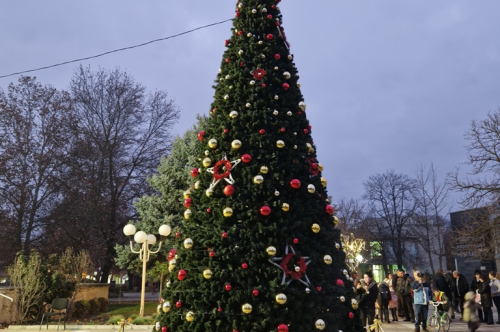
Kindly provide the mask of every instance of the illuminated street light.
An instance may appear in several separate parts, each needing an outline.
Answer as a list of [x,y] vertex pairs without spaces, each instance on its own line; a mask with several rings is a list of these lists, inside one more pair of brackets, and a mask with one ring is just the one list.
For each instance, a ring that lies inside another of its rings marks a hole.
[[[146,266],[151,254],[159,253],[162,243],[165,239],[171,232],[171,228],[167,225],[161,225],[158,231],[160,235],[160,239],[158,248],[155,252],[151,248],[156,244],[157,240],[155,235],[151,234],[147,234],[143,231],[136,231],[136,227],[132,224],[127,224],[123,229],[124,234],[129,238],[130,242],[130,248],[133,253],[139,254],[140,259],[143,263],[141,297],[140,311],[139,316],[144,317],[145,288],[146,272]],[[141,246],[140,251],[135,251],[133,248],[133,240]]]

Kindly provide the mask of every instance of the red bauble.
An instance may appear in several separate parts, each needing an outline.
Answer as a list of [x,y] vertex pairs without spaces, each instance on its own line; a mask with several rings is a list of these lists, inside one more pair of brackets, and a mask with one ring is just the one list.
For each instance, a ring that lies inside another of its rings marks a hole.
[[210,257],[214,257],[215,256],[215,252],[213,251],[212,250],[209,254]]
[[299,239],[298,238],[294,238],[293,241],[294,244],[298,244],[299,243]]
[[252,159],[252,157],[248,154],[244,154],[243,156],[242,154],[241,160],[242,162],[247,163],[251,161]]
[[186,278],[186,271],[183,269],[179,271],[178,274],[178,279],[182,281],[183,280]]
[[274,35],[272,34],[267,34],[266,38],[269,40],[272,40],[274,37]]
[[311,130],[312,126],[311,128],[311,125],[308,125],[308,129]]
[[198,176],[199,174],[199,170],[197,168],[193,168],[191,171],[191,176],[194,177]]
[[229,57],[225,59],[226,63],[229,63],[230,62],[230,58]]
[[167,332],[167,327],[165,326],[163,326],[161,330],[163,332]]
[[184,205],[187,209],[188,208],[190,207],[192,203],[192,199],[190,198],[188,198],[184,200]]
[[176,307],[179,308],[183,307],[182,306],[182,302],[181,301],[177,301],[176,303]]
[[222,308],[219,307],[217,310],[218,312],[222,312]]
[[231,185],[227,185],[224,189],[223,191],[226,196],[230,196],[234,194],[235,190],[235,187]]
[[233,288],[232,287],[230,284],[226,284],[225,286],[225,290],[228,291],[229,291]]
[[283,83],[282,85],[285,90],[288,90],[289,88],[289,84],[287,83]]
[[260,208],[260,212],[262,215],[267,216],[271,213],[271,208],[268,206],[264,206]]
[[246,263],[242,263],[241,267],[244,269],[247,269],[248,268],[248,264]]
[[177,249],[173,249],[169,251],[168,256],[168,261],[170,261],[175,258],[176,250]]
[[290,185],[292,188],[297,189],[301,187],[301,185],[300,180],[296,179],[292,179],[294,180],[291,180]]
[[224,129],[223,132],[225,134],[229,133],[228,132],[228,129]]
[[326,205],[325,210],[329,215],[332,215],[334,212],[334,210],[332,206],[330,205]]
[[259,295],[259,291],[256,289],[255,288],[252,292],[252,293],[255,297]]
[[239,11],[235,13],[235,16],[238,17],[240,16],[240,12]]
[[207,213],[211,213],[211,208],[210,207],[206,209]]
[[245,66],[244,65],[244,62],[240,62],[239,65],[241,67]]
[[203,135],[204,137],[205,133],[204,131],[200,131],[197,136],[200,141],[204,140],[203,139]]
[[349,312],[349,314],[348,315],[350,319],[353,319],[354,317],[354,313],[353,312]]
[[264,133],[265,135],[265,130],[264,129],[260,129],[259,132],[259,134],[263,135]]
[[272,19],[272,15],[268,14],[270,15],[267,15],[267,17],[268,19]]
[[285,324],[280,324],[277,329],[278,329],[278,332],[288,332],[288,326]]
[[308,129],[303,129],[303,133],[306,134],[308,133]]
[[322,287],[319,286],[315,288],[318,290],[316,291],[321,292],[322,288]]
[[215,106],[212,110],[212,113],[215,114],[217,110],[217,109]]
[[302,114],[302,111],[298,111],[297,114],[300,115]]
[[175,236],[177,237],[175,238],[179,238],[180,237],[180,233],[181,232],[177,231]]
[[275,59],[279,60],[280,58],[280,54],[275,54],[274,58],[275,56]]
[[228,46],[230,42],[229,40],[225,40],[225,46]]
[[281,132],[285,132],[286,130],[283,126],[280,130]]
[[262,87],[266,87],[266,84],[264,83],[261,84]]
[[240,30],[239,32],[238,30],[238,35],[242,35],[243,33],[244,32]]
[[337,279],[336,281],[336,285],[342,287],[344,286],[344,282],[340,279]]
[[228,235],[227,232],[223,232],[222,235],[223,238],[227,238]]
[[280,22],[276,21],[276,26],[280,27],[278,26],[280,26]]

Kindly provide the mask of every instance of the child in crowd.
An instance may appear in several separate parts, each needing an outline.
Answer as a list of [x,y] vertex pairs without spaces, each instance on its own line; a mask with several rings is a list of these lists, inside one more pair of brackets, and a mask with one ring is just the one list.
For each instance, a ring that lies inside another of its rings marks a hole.
[[475,332],[480,325],[479,320],[477,313],[477,309],[481,306],[475,302],[475,292],[470,291],[465,294],[465,299],[463,315],[463,320],[468,322],[468,327],[470,332]]
[[445,315],[448,311],[450,307],[450,301],[443,291],[442,293],[437,287],[434,287],[433,292],[432,301],[435,302],[443,302],[443,304],[440,304],[437,308],[438,313],[441,315]]

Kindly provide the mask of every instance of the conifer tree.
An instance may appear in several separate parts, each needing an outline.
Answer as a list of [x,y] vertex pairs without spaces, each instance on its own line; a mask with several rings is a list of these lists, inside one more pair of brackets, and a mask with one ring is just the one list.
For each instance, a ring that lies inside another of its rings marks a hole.
[[326,181],[321,175],[322,167],[317,159],[310,126],[306,116],[306,107],[298,81],[299,77],[285,36],[277,0],[238,0],[230,39],[225,41],[226,47],[215,87],[215,95],[206,127],[198,135],[200,147],[196,167],[192,170],[193,184],[184,194],[184,219],[179,236],[176,240],[176,253],[169,257],[171,274],[168,286],[163,293],[162,313],[156,328],[162,332],[193,331],[205,332],[260,331],[296,332],[321,330],[334,332],[363,331],[359,318],[351,279],[345,263],[345,254],[340,245],[340,232],[335,226],[338,221],[327,198]]

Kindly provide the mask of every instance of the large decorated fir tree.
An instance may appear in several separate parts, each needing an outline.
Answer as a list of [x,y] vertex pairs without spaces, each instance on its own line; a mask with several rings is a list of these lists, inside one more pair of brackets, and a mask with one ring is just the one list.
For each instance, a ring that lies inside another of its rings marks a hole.
[[164,300],[158,330],[163,331],[241,332],[260,331],[299,332],[319,330],[330,331],[362,331],[352,286],[346,266],[333,209],[328,200],[326,181],[321,175],[322,167],[317,158],[296,69],[282,26],[282,18],[278,6],[279,0],[241,0],[237,2],[231,38],[225,41],[226,47],[215,87],[215,96],[206,128],[198,134],[201,147],[193,173],[193,186],[184,193],[184,220],[182,229],[177,235],[176,249],[169,256],[170,280],[162,296]]

